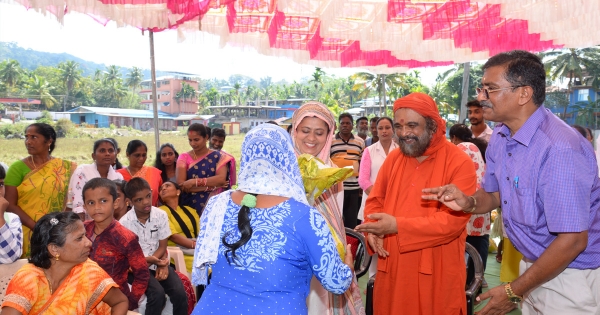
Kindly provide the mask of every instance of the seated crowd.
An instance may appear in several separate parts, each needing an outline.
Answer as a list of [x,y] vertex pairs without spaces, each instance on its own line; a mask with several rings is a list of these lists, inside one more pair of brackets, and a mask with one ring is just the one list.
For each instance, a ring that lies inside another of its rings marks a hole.
[[[144,142],[132,139],[126,147],[127,167],[118,162],[119,144],[112,138],[99,139],[92,145],[92,164],[80,165],[51,155],[58,139],[52,126],[35,122],[24,131],[28,157],[13,163],[7,170],[0,166],[0,264],[9,264],[23,257],[29,261],[13,275],[1,304],[1,314],[126,314],[129,310],[158,315],[171,308],[173,314],[326,314],[363,315],[366,311],[355,274],[355,248],[347,242],[346,227],[365,234],[368,254],[374,258],[368,276],[377,274],[370,309],[375,314],[467,314],[465,248],[474,247],[486,269],[493,210],[502,211],[502,218],[493,223],[506,248],[499,249],[502,285],[475,293],[477,303],[487,301],[478,314],[505,314],[520,306],[524,314],[600,314],[600,182],[593,144],[593,131],[577,126],[571,128],[544,107],[545,70],[539,57],[521,50],[497,54],[486,62],[476,100],[467,103],[470,125],[455,124],[448,130],[433,98],[423,93],[412,93],[393,102],[393,117],[356,119],[356,135],[352,115],[343,112],[337,120],[325,104],[309,101],[296,110],[288,131],[270,122],[253,127],[243,139],[239,174],[233,156],[222,150],[226,132],[199,124],[189,125],[187,136],[191,149],[181,154],[169,143],[160,146],[153,166],[146,166],[148,149]],[[175,271],[171,253],[183,254],[184,267]],[[498,123],[493,131],[484,120]]]

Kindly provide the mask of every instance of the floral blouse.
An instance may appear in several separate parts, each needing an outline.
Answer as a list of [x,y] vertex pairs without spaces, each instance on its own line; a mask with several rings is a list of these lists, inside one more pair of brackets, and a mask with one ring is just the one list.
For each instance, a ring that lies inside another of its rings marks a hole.
[[[478,191],[481,187],[482,180],[485,173],[486,166],[480,151],[477,146],[469,142],[464,142],[457,145],[458,149],[459,148],[469,156],[473,162],[477,177],[477,183],[476,188]],[[467,235],[472,236],[481,236],[490,234],[491,221],[489,212],[485,214],[476,214],[472,215],[467,225]]]

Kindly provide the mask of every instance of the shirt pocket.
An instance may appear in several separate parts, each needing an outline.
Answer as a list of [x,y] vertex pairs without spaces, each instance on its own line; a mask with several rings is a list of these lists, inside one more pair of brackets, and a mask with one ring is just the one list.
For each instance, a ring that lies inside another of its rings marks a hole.
[[533,227],[536,223],[535,216],[535,206],[534,189],[530,188],[515,188],[515,193],[514,204],[511,210],[511,218],[516,222],[522,225]]

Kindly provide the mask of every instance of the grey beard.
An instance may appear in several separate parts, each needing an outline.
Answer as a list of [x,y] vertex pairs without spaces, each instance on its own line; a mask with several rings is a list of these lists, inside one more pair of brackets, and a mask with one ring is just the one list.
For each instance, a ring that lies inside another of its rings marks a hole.
[[[423,155],[429,146],[431,141],[431,136],[428,130],[427,132],[423,133],[420,137],[399,137],[399,145],[402,152],[405,156],[412,157],[419,157]],[[409,145],[404,142],[403,139],[408,139],[411,138],[417,140],[414,144]]]

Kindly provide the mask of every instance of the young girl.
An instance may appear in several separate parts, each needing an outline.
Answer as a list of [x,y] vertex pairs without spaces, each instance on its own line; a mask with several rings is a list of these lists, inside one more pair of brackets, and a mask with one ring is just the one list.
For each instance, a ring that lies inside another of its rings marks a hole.
[[124,192],[124,188],[127,182],[123,180],[114,180],[112,181],[116,184],[117,192],[117,198],[116,207],[114,211],[114,217],[117,221],[131,209],[131,207],[126,199]]

